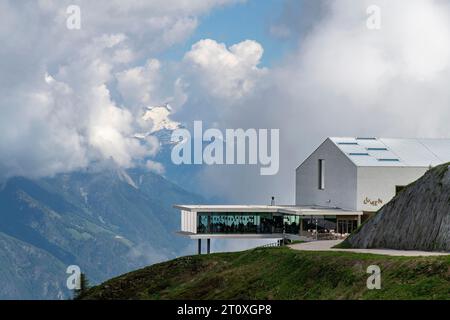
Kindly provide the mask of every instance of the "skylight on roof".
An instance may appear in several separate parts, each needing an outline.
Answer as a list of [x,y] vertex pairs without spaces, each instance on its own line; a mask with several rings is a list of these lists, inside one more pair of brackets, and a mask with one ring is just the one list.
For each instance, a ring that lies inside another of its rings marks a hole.
[[369,156],[369,153],[349,153],[350,156]]
[[388,149],[384,147],[368,147],[367,150],[370,151],[388,151]]
[[356,142],[338,142],[338,145],[358,145],[358,143]]
[[377,140],[377,138],[373,137],[357,137],[356,140]]
[[380,158],[382,159],[377,159],[378,161],[385,162],[398,162],[401,160],[394,158]]

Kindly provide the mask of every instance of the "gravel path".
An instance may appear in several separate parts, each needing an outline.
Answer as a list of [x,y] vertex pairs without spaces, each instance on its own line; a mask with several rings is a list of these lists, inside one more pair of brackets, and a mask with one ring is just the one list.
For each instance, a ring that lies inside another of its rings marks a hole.
[[430,256],[449,255],[450,253],[438,252],[416,251],[403,250],[383,249],[337,249],[331,248],[341,242],[343,240],[323,240],[290,245],[289,247],[293,249],[307,251],[340,251],[347,252],[366,253],[383,255],[396,256]]

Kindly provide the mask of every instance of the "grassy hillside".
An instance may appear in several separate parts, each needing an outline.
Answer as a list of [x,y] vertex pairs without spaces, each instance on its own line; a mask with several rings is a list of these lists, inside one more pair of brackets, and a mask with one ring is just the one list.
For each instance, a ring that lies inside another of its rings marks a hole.
[[[185,257],[158,264],[117,277],[89,290],[84,298],[89,299],[450,299],[450,256],[438,257],[393,257],[365,254],[330,252],[303,252],[285,248],[264,248],[236,253],[226,253]],[[379,265],[382,272],[382,290],[367,290],[366,285],[367,276],[366,271],[368,265]]]

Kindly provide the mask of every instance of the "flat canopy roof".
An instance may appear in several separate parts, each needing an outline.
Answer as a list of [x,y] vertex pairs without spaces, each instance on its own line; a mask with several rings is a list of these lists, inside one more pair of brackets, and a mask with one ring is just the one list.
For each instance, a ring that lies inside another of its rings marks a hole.
[[315,206],[287,206],[273,205],[275,206],[267,205],[174,205],[174,208],[186,211],[195,212],[220,212],[225,213],[248,212],[282,213],[300,215],[333,215],[331,216],[338,215],[342,216],[349,215],[363,215],[363,212],[359,211],[351,211],[338,208]]

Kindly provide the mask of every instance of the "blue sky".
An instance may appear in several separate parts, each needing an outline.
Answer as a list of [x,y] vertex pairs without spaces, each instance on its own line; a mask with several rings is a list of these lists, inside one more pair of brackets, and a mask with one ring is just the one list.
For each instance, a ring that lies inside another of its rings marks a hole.
[[277,19],[281,15],[283,8],[283,1],[277,0],[248,0],[248,2],[231,5],[216,9],[199,19],[199,25],[194,34],[183,44],[176,46],[169,51],[164,52],[164,58],[167,59],[179,60],[190,48],[193,44],[202,39],[213,39],[218,42],[225,43],[227,47],[248,39],[257,41],[264,47],[264,54],[261,62],[261,66],[270,67],[280,60],[283,56],[292,46],[292,42],[276,38],[270,34],[270,27]]

